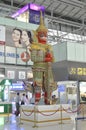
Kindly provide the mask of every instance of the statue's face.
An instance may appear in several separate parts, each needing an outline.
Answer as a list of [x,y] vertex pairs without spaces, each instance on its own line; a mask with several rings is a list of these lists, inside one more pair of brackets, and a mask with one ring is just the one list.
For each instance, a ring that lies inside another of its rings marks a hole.
[[39,43],[46,44],[47,42],[47,32],[38,32],[38,41]]

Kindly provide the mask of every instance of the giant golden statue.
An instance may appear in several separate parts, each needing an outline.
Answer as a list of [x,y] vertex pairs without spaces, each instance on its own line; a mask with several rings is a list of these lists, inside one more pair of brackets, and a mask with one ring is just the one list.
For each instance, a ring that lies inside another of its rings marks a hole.
[[33,43],[31,45],[31,59],[33,62],[33,68],[32,66],[33,74],[33,81],[35,96],[35,102],[39,102],[39,101],[41,97],[41,91],[45,92],[44,93],[44,103],[47,104],[51,104],[52,98],[51,93],[52,95],[52,93],[56,88],[56,83],[54,81],[52,70],[52,63],[54,60],[52,49],[52,48],[47,42],[47,37],[48,29],[45,27],[44,22],[42,17],[42,13],[41,11],[40,20],[40,24],[36,31],[34,31]]

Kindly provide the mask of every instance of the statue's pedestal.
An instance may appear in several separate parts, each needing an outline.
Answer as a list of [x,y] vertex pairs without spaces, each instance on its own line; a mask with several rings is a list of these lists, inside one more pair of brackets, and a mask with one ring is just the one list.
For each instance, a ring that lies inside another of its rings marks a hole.
[[59,105],[60,104],[56,105],[22,105],[21,108],[20,119],[21,123],[27,123],[27,124],[32,126],[34,127],[45,126],[54,125],[60,123],[70,123],[71,121],[71,117],[70,113],[66,112],[68,111],[66,110],[72,106],[68,104]]

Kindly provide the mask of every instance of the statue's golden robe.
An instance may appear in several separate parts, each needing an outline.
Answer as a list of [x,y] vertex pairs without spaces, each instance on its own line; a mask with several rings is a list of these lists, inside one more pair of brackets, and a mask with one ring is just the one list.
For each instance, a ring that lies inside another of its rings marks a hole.
[[[50,62],[45,62],[45,57],[47,50],[48,49],[52,55],[53,56],[52,50],[51,46],[47,44],[34,43],[32,44],[31,45],[31,59],[33,62],[34,63],[32,68],[33,70],[33,82],[36,82],[36,84],[38,88],[38,90],[36,87],[36,91],[41,91],[41,88],[45,93],[46,91],[48,95],[47,95],[49,99],[50,97],[50,95],[52,92],[53,91],[56,89],[56,83],[54,81],[52,70],[52,63]],[[52,61],[53,63],[54,59],[54,57]]]

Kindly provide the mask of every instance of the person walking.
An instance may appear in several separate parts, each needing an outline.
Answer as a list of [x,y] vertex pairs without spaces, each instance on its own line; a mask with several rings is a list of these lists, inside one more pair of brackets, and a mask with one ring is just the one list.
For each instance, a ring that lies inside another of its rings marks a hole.
[[21,105],[25,105],[26,98],[24,92],[21,99]]
[[20,112],[20,100],[21,102],[20,94],[18,92],[15,100],[16,104],[16,111],[15,112],[16,116],[18,116]]
[[26,95],[26,100],[25,98],[26,102],[25,100],[25,105],[28,105],[30,103],[29,100],[28,95]]

